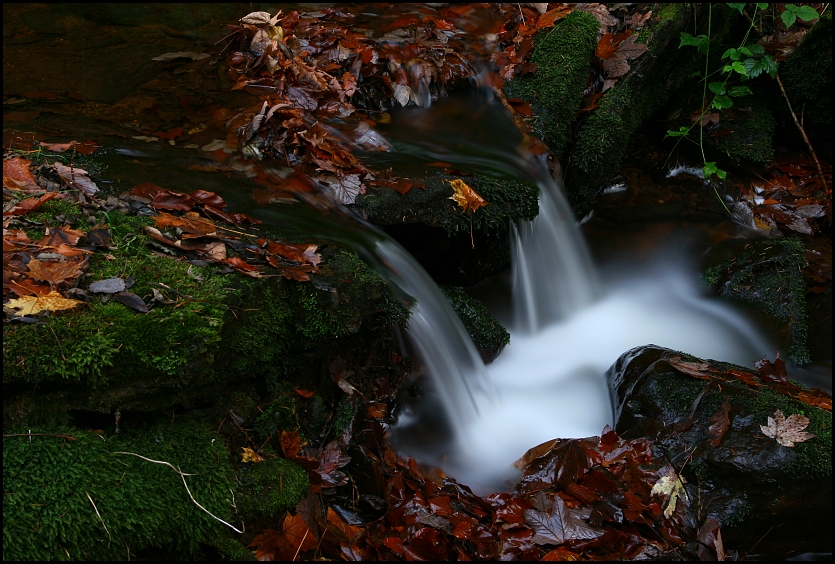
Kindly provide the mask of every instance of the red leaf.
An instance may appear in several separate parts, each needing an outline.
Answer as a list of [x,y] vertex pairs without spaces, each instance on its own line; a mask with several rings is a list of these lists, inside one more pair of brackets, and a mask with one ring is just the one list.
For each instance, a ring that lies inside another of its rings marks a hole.
[[718,447],[724,435],[728,430],[730,423],[729,417],[730,405],[726,396],[726,398],[719,411],[718,411],[710,416],[711,424],[707,433],[714,437],[709,442],[714,448]]
[[188,194],[195,202],[221,209],[227,207],[225,202],[217,193],[201,190],[196,190]]
[[56,192],[48,192],[38,198],[33,197],[25,199],[20,202],[12,209],[3,213],[4,216],[9,215],[23,215],[35,210],[36,210],[48,201],[56,197],[59,194]]
[[29,169],[32,161],[16,156],[3,160],[3,186],[12,190],[35,191],[42,191]]
[[194,207],[194,200],[188,195],[176,192],[172,192],[167,190],[162,190],[155,195],[151,204],[156,210],[189,211]]
[[300,553],[316,548],[318,541],[310,531],[307,525],[299,515],[287,515],[284,520],[281,532],[273,530],[268,530],[255,538],[249,546],[255,548],[256,558],[263,561],[290,561],[298,559]]
[[147,182],[134,186],[128,193],[133,196],[137,196],[140,198],[147,199],[147,203],[150,203],[158,193],[164,191],[164,189],[150,182]]

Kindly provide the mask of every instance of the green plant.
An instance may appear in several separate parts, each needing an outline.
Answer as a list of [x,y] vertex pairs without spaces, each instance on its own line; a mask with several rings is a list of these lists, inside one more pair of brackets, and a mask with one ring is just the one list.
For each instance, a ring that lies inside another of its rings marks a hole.
[[[709,123],[712,112],[727,109],[734,105],[734,99],[754,94],[748,86],[731,84],[732,78],[738,78],[742,81],[753,79],[765,73],[780,81],[777,75],[778,65],[761,44],[749,43],[749,39],[756,24],[758,12],[762,20],[762,11],[768,8],[768,3],[755,3],[749,26],[738,48],[729,48],[722,55],[723,66],[711,72],[709,67],[710,55],[710,40],[712,17],[712,5],[709,6],[707,33],[695,36],[682,32],[680,47],[693,46],[705,57],[704,73],[700,81],[703,87],[701,112],[690,126],[668,131],[665,137],[688,138],[694,127],[699,126],[699,137],[698,141],[703,161],[703,176],[706,180],[715,175],[724,181],[727,175],[726,171],[720,169],[715,161],[707,161],[704,150],[704,127]],[[792,4],[787,4],[781,18],[787,28],[794,24],[797,18],[807,22],[819,17],[817,11],[808,6],[798,7]],[[746,3],[727,3],[728,6],[744,14]],[[708,102],[708,89],[714,97]],[[717,75],[721,80],[708,81]]]

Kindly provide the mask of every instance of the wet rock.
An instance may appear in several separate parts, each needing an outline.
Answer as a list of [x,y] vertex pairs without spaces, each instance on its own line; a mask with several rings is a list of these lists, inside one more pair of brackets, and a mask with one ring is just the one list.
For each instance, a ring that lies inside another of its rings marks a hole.
[[510,341],[510,336],[507,330],[487,309],[482,303],[470,296],[461,287],[442,286],[441,289],[458,315],[470,335],[484,362],[488,363],[493,361]]
[[[745,368],[711,360],[703,361],[675,351],[650,345],[630,350],[617,361],[608,374],[618,435],[626,439],[645,437],[654,440],[654,455],[666,459],[687,478],[686,490],[694,519],[714,518],[721,524],[725,549],[738,551],[749,559],[781,559],[802,553],[831,551],[831,412],[802,402],[780,393],[779,386],[770,384]],[[789,448],[766,436],[761,429],[779,408],[784,415],[803,414],[811,420],[806,430],[816,436]],[[723,435],[717,432],[726,402],[727,423]]]

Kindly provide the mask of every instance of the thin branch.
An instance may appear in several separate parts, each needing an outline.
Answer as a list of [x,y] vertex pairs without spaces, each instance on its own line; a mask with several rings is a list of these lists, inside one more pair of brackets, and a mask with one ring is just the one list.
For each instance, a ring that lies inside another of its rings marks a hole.
[[194,503],[202,510],[210,516],[233,530],[239,534],[243,534],[243,532],[225,521],[219,518],[210,512],[196,501],[189,489],[185,480],[185,474],[181,472],[178,472],[180,475],[189,496]]
[[191,474],[183,473],[168,462],[155,460],[145,457],[135,453],[127,452],[115,452],[112,454],[121,454],[132,455],[140,458],[147,461],[154,463],[166,465],[182,476],[192,476],[197,474]]
[[824,190],[828,189],[827,183],[820,163],[812,146],[803,126],[798,120],[796,115],[792,108],[791,104],[783,84],[778,74],[774,74],[782,94],[787,103],[789,110],[794,122],[801,134],[807,146],[816,165],[820,179],[823,184]]
[[89,494],[85,490],[85,493],[94,508],[95,512],[103,526],[108,535],[109,539],[109,546],[112,541],[112,538],[95,504],[93,500]]

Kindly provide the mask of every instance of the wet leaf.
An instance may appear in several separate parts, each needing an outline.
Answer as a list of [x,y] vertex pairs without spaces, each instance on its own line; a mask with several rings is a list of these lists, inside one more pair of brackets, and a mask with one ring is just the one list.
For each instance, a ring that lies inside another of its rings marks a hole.
[[724,435],[728,430],[730,423],[729,417],[730,405],[727,396],[719,411],[711,415],[710,419],[711,423],[708,432],[713,438],[709,442],[714,448],[718,447]]
[[552,27],[554,26],[556,22],[566,17],[573,9],[571,6],[561,5],[543,14],[537,19],[536,26],[537,29],[542,29]]
[[188,195],[176,192],[172,192],[167,190],[162,190],[155,194],[151,203],[155,210],[161,210],[184,211],[190,211],[194,206],[194,200]]
[[780,444],[787,447],[794,447],[796,443],[804,442],[816,436],[803,430],[809,425],[809,419],[803,415],[797,414],[790,415],[787,419],[779,409],[774,413],[774,417],[768,417],[768,422],[767,426],[761,426],[762,432],[767,436],[774,439]]
[[141,313],[147,313],[149,310],[147,306],[141,297],[131,292],[126,291],[122,291],[113,294],[111,299],[133,309]]
[[338,540],[354,544],[364,532],[364,529],[347,523],[335,512],[333,508],[328,507],[327,514],[328,532],[335,536]]
[[453,189],[454,193],[450,199],[454,200],[457,205],[461,207],[463,211],[470,211],[474,212],[481,207],[489,204],[468,185],[463,180],[455,179],[449,182]]
[[572,516],[561,497],[556,496],[549,512],[540,511],[536,509],[529,509],[524,512],[526,522],[534,531],[532,542],[539,545],[548,544],[558,545],[568,540],[579,539],[593,539],[603,534],[603,530],[591,526]]
[[709,380],[711,377],[710,373],[713,369],[709,364],[702,362],[690,362],[682,361],[680,357],[676,356],[669,359],[670,365],[677,370],[685,374],[687,374],[696,378]]
[[48,294],[36,296],[23,296],[19,298],[11,300],[4,306],[16,311],[14,315],[21,316],[33,315],[45,311],[58,311],[71,309],[85,302],[76,300],[66,299],[57,292],[53,291]]
[[680,495],[684,494],[684,478],[676,474],[672,466],[668,465],[663,468],[659,471],[660,477],[658,481],[653,485],[651,492],[651,496],[661,496],[666,499],[666,503],[663,514],[665,518],[669,518],[675,510],[677,501]]
[[62,245],[75,246],[84,234],[82,230],[75,230],[68,227],[52,227],[47,229],[44,237],[37,242],[43,247],[58,247]]
[[316,548],[318,542],[300,515],[287,515],[283,521],[282,531],[268,530],[255,538],[249,546],[255,548],[255,555],[259,560],[276,561],[292,561],[297,559],[300,553]]
[[32,259],[28,264],[29,274],[33,279],[47,282],[53,285],[58,284],[69,278],[74,278],[81,267],[81,262],[77,261],[50,261],[42,262],[36,259]]
[[82,169],[63,165],[61,162],[55,162],[52,166],[68,187],[75,188],[81,191],[88,196],[92,196],[100,190],[95,183],[90,179],[88,172]]

